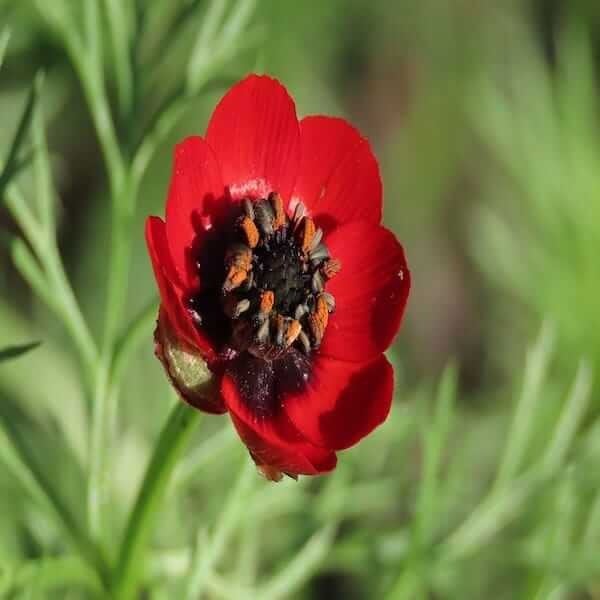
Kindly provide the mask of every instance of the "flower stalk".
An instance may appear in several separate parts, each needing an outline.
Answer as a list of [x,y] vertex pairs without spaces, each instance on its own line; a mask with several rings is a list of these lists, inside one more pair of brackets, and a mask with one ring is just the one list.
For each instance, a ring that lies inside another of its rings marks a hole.
[[166,488],[178,459],[184,450],[191,436],[200,422],[201,414],[178,401],[173,408],[160,435],[149,463],[134,506],[130,515],[121,546],[112,582],[112,589],[115,600],[126,600],[135,597],[136,588],[139,578],[144,551],[157,513]]

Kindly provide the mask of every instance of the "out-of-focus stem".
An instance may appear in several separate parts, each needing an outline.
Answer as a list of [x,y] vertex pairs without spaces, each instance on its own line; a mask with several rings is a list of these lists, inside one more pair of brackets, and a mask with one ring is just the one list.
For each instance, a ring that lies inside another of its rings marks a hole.
[[55,239],[41,227],[29,209],[23,197],[15,186],[9,186],[7,193],[7,206],[22,230],[25,237],[30,244],[39,262],[43,268],[43,275],[38,268],[38,264],[24,244],[15,244],[13,255],[22,274],[46,304],[58,314],[79,353],[86,379],[86,385],[90,388],[97,360],[97,350],[93,339],[85,321],[66,274]]
[[130,515],[121,546],[117,561],[112,583],[113,597],[117,600],[126,600],[135,596],[143,553],[168,482],[179,457],[200,420],[202,414],[181,402],[176,403],[161,433],[148,466],[134,506]]
[[113,206],[111,222],[111,252],[109,262],[107,301],[103,342],[102,346],[104,355],[109,356],[112,352],[122,317],[127,295],[128,288],[127,284],[132,237],[132,222],[138,186],[138,179],[128,176],[121,182],[121,186],[117,191],[117,198],[113,198]]
[[209,541],[201,548],[197,543],[196,554],[197,559],[193,565],[193,574],[189,580],[186,598],[192,600],[200,598],[208,581],[211,571],[221,558],[233,532],[247,504],[248,498],[252,483],[256,478],[256,470],[253,463],[245,457],[236,483],[232,488],[220,514]]
[[28,451],[19,434],[15,431],[8,431],[0,423],[0,453],[3,461],[39,505],[45,507],[49,514],[53,515],[57,524],[61,526],[64,533],[78,551],[84,561],[90,565],[95,570],[102,581],[106,583],[108,576],[108,568],[102,552],[79,524],[67,505],[43,470],[37,464]]
[[112,202],[111,252],[109,261],[107,301],[104,334],[100,360],[97,368],[93,404],[90,456],[90,469],[88,495],[89,523],[93,533],[97,538],[103,530],[103,519],[102,514],[106,496],[107,456],[107,449],[111,447],[110,435],[112,418],[115,412],[112,404],[117,398],[118,390],[114,388],[111,376],[115,345],[127,298],[130,255],[133,236],[131,230],[133,211],[139,180],[128,176],[122,183],[122,188],[118,190],[119,198]]
[[91,532],[95,539],[99,538],[102,531],[103,520],[102,514],[106,499],[105,481],[106,467],[106,448],[104,444],[106,436],[106,424],[108,420],[108,366],[104,360],[97,365],[95,385],[92,396],[92,416],[90,438],[89,471],[87,504],[88,512],[88,524]]

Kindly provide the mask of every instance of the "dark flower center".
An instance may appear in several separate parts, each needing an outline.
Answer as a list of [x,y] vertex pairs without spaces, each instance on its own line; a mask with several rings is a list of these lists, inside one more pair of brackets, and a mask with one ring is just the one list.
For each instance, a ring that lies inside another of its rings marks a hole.
[[273,236],[273,240],[267,240],[255,249],[253,260],[255,284],[257,289],[262,291],[269,290],[273,291],[274,297],[274,310],[282,314],[290,315],[295,307],[303,303],[306,299],[306,293],[310,278],[310,274],[304,270],[301,255],[293,239],[286,236],[287,231],[283,230],[279,236]]
[[324,290],[326,281],[339,271],[339,262],[331,259],[328,249],[322,241],[323,232],[317,228],[301,203],[297,204],[293,217],[289,219],[278,194],[272,194],[267,198],[253,202],[246,200],[242,203],[239,216],[235,220],[234,235],[225,252],[221,302],[224,312],[232,323],[231,347],[239,351],[248,351],[256,357],[268,360],[279,358],[290,348],[295,347],[307,355],[321,343],[329,317],[335,306],[334,298]]
[[310,379],[312,368],[311,355],[320,345],[328,323],[329,315],[335,308],[335,299],[325,289],[326,282],[340,270],[340,262],[331,258],[328,249],[322,240],[323,232],[315,226],[302,203],[298,203],[291,218],[285,212],[281,198],[275,193],[256,201],[244,200],[232,209],[233,213],[202,236],[195,258],[199,270],[201,289],[187,299],[190,312],[198,327],[219,347],[219,366],[235,380],[242,397],[257,417],[265,417],[279,411],[287,394],[301,391]]

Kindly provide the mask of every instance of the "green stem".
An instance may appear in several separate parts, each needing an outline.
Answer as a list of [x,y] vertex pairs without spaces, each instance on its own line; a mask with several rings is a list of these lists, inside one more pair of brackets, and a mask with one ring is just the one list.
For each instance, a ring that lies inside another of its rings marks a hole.
[[71,58],[79,77],[100,144],[107,170],[112,198],[116,199],[125,179],[125,165],[119,144],[104,87],[100,74],[94,72],[87,57],[76,57],[74,48],[69,47]]
[[110,430],[111,416],[115,412],[111,406],[111,399],[115,399],[118,391],[111,381],[111,374],[115,340],[127,298],[127,284],[132,240],[131,225],[134,201],[138,187],[136,179],[128,178],[119,192],[119,199],[113,200],[112,235],[112,248],[108,273],[108,284],[106,316],[103,345],[100,359],[96,372],[93,400],[93,408],[90,443],[90,466],[88,496],[89,524],[95,537],[99,537],[103,529],[102,509],[106,497],[107,449],[111,447]]
[[48,250],[46,257],[42,259],[49,281],[54,289],[56,295],[60,300],[64,322],[75,344],[81,353],[81,359],[88,382],[92,379],[98,357],[98,352],[95,344],[72,288],[64,268],[55,239],[51,239],[48,245]]
[[338,524],[334,517],[334,521],[315,533],[295,555],[289,563],[284,567],[268,582],[257,591],[256,597],[266,600],[283,600],[290,597],[295,597],[295,593],[316,573],[331,550],[334,542]]
[[[236,527],[247,506],[252,483],[256,480],[256,467],[245,455],[237,481],[232,488],[220,514],[219,519],[210,538],[204,544],[198,543],[196,547],[196,560],[192,567],[192,575],[188,583],[187,600],[200,599],[206,584],[214,567],[221,558]],[[200,536],[199,542],[203,541]]]
[[43,80],[43,73],[39,72],[36,76],[33,84],[29,92],[27,100],[17,127],[15,135],[8,154],[5,160],[2,172],[0,174],[0,201],[6,186],[18,169],[18,157],[23,145],[24,140],[31,124],[33,113]]
[[141,179],[148,168],[151,161],[160,145],[174,129],[178,122],[194,104],[202,93],[229,88],[236,81],[225,77],[215,79],[208,85],[205,81],[195,92],[188,91],[183,83],[178,90],[169,97],[151,119],[134,153],[132,161],[131,172],[134,178]]
[[126,169],[117,134],[111,113],[103,77],[101,49],[101,40],[96,26],[99,22],[95,0],[88,1],[85,5],[85,25],[87,40],[82,39],[79,25],[73,22],[68,11],[58,14],[54,11],[57,3],[49,3],[42,0],[37,0],[36,5],[41,15],[62,39],[65,48],[80,81],[83,93],[89,108],[106,166],[111,190],[111,197],[115,198],[125,176]]
[[10,31],[8,27],[4,27],[0,33],[0,67],[2,66],[4,57],[10,38]]
[[53,484],[45,473],[33,459],[21,437],[15,430],[10,431],[0,423],[0,455],[3,461],[21,483],[38,505],[45,508],[49,514],[53,516],[56,523],[60,525],[65,535],[84,560],[95,570],[102,581],[106,582],[108,574],[107,564],[101,551],[88,536],[55,488]]
[[145,133],[143,138],[133,157],[131,170],[134,176],[139,180],[143,177],[159,144],[174,127],[180,118],[183,116],[188,105],[186,96],[182,96],[176,98],[158,115],[150,130]]
[[418,598],[423,597],[423,578],[422,574],[419,570],[419,565],[410,563],[406,565],[391,591],[386,596],[386,600],[400,600],[412,598]]
[[121,115],[126,116],[130,114],[133,101],[133,76],[130,55],[130,38],[129,25],[126,12],[126,4],[118,0],[105,0],[104,3],[111,36],[115,72]]
[[92,407],[92,415],[90,437],[89,471],[87,505],[88,509],[88,522],[90,530],[95,539],[99,538],[102,531],[102,514],[106,499],[105,494],[105,452],[106,448],[104,444],[105,436],[105,426],[107,422],[108,386],[108,368],[104,360],[97,365]]
[[111,252],[108,273],[108,289],[103,343],[102,347],[105,356],[111,355],[127,298],[127,285],[132,238],[133,215],[139,179],[127,176],[122,182],[116,198],[113,198],[113,205],[111,227]]
[[135,504],[130,515],[121,546],[113,579],[113,591],[115,600],[126,600],[134,597],[139,578],[139,573],[145,548],[165,490],[172,472],[191,435],[200,421],[201,413],[189,407],[182,402],[178,402],[171,412],[167,422],[162,431],[147,469]]
[[0,585],[0,596],[5,597],[10,597],[14,594],[35,589],[38,593],[45,592],[49,593],[57,589],[64,589],[84,588],[100,596],[103,591],[102,583],[97,574],[80,556],[72,555],[73,556],[45,557],[29,561],[11,568],[7,567],[7,586]]
[[24,277],[47,305],[59,315],[79,354],[86,378],[86,384],[90,384],[97,361],[97,352],[95,344],[84,318],[64,269],[55,238],[39,224],[28,207],[23,196],[15,186],[10,186],[7,192],[7,207],[22,230],[25,237],[30,244],[43,270],[41,275],[36,262],[25,245],[18,241],[13,256]]
[[131,357],[142,341],[147,341],[152,334],[152,330],[155,325],[158,313],[158,300],[154,297],[137,315],[129,324],[125,330],[115,342],[113,359],[111,367],[111,381],[113,386],[118,386],[127,365]]

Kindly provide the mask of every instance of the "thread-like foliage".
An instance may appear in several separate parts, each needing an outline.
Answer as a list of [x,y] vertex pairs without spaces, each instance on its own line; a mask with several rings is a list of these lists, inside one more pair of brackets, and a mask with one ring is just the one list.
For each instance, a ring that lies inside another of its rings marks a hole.
[[[600,97],[593,58],[597,41],[580,20],[561,23],[552,65],[531,26],[512,2],[467,13],[456,3],[367,3],[357,0],[305,4],[249,1],[33,0],[16,10],[0,7],[10,26],[0,39],[0,143],[0,596],[10,598],[215,598],[280,600],[329,596],[349,598],[591,598],[600,578],[600,425],[595,374],[600,364],[600,262],[600,139],[597,120]],[[206,417],[197,433],[198,415],[181,403],[168,414],[168,391],[151,350],[157,303],[143,246],[142,218],[164,204],[170,149],[183,132],[202,133],[217,91],[261,64],[288,83],[304,113],[358,111],[382,160],[388,225],[405,230],[417,294],[407,313],[407,334],[389,355],[396,372],[395,402],[388,421],[358,448],[340,454],[338,469],[326,477],[270,484],[257,477],[229,422]],[[440,375],[432,365],[448,364]]]

